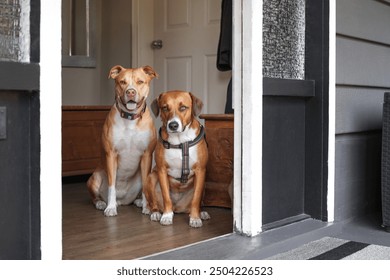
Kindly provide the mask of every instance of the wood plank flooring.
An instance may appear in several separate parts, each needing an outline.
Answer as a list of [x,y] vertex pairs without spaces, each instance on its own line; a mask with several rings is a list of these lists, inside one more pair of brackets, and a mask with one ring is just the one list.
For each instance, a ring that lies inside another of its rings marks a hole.
[[156,222],[151,222],[148,216],[142,214],[140,209],[133,205],[129,206],[119,206],[117,217],[105,217],[102,212],[95,209],[90,200],[84,183],[63,184],[63,259],[80,260],[110,260],[135,259],[205,240],[232,232],[233,226],[231,209],[208,207],[204,209],[211,215],[211,220],[205,221],[202,228],[195,229],[188,227],[188,214],[176,214],[174,218],[174,224],[170,226],[162,226]]

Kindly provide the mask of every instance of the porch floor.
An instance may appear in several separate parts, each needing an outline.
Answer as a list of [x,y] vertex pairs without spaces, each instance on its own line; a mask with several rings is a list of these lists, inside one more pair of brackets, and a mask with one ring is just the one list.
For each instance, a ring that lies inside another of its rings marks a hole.
[[322,222],[317,220],[309,219],[282,227],[266,231],[255,237],[250,238],[241,236],[237,234],[232,234],[169,252],[147,257],[144,259],[208,259],[212,260],[225,259],[253,259],[264,259],[279,253],[287,251],[298,247],[304,244],[327,236],[332,237],[366,243],[379,245],[390,246],[390,233],[385,232],[380,226],[380,213],[375,213],[343,222],[331,223]]

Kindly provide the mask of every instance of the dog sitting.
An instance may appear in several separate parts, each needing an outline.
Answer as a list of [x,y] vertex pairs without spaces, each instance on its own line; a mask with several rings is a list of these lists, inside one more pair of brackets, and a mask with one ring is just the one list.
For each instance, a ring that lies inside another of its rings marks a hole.
[[127,205],[133,203],[141,191],[151,170],[152,156],[157,140],[157,136],[152,117],[146,103],[149,92],[150,81],[159,75],[149,66],[133,69],[126,69],[118,65],[110,69],[109,78],[115,79],[115,103],[112,107],[104,123],[102,136],[103,154],[102,164],[96,169],[87,182],[87,187],[96,208],[104,211],[104,216],[117,216],[117,205]]
[[210,219],[209,213],[200,211],[204,190],[206,167],[208,156],[207,144],[204,137],[204,128],[196,118],[199,114],[203,106],[203,102],[189,92],[179,91],[171,91],[161,94],[152,102],[151,107],[152,111],[156,116],[160,115],[162,122],[162,126],[159,131],[159,139],[156,146],[155,155],[156,166],[148,177],[147,185],[144,191],[150,212],[152,221],[159,221],[163,225],[169,225],[173,223],[173,219],[174,213],[189,213],[189,225],[196,228],[202,226],[202,220]]

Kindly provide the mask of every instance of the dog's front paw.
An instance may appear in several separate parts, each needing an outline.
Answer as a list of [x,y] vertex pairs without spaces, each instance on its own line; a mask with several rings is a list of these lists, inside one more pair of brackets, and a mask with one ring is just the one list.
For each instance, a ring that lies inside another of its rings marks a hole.
[[150,220],[153,221],[157,222],[160,221],[162,216],[160,212],[153,212],[150,217]]
[[108,217],[115,216],[117,215],[117,208],[115,207],[107,207],[104,211],[104,215]]
[[99,210],[105,210],[107,206],[107,204],[103,201],[100,200],[96,202],[95,205],[96,209]]
[[211,217],[208,212],[204,211],[203,210],[200,214],[202,220],[207,220],[211,219]]
[[142,199],[136,199],[134,202],[135,205],[140,208],[144,206],[143,205]]
[[142,207],[142,214],[149,215],[151,214],[151,210],[150,212],[149,208],[145,207]]
[[189,225],[194,228],[197,228],[202,227],[203,224],[201,218],[194,218],[190,217]]
[[167,212],[169,213],[165,213],[161,216],[160,223],[162,225],[171,225],[173,223],[173,219],[174,213],[172,212]]

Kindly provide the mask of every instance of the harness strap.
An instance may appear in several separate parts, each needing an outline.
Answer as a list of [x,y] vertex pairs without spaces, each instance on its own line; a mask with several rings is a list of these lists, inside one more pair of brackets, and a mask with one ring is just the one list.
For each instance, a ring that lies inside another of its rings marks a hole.
[[180,179],[181,183],[185,183],[188,181],[188,177],[190,173],[189,164],[189,142],[186,142],[182,144],[182,174]]
[[178,144],[179,145],[174,145],[163,139],[161,135],[161,129],[160,127],[159,134],[159,139],[162,143],[163,144],[164,148],[169,149],[173,148],[174,149],[181,149],[182,151],[182,167],[181,178],[175,178],[178,180],[182,183],[187,183],[190,172],[189,165],[189,148],[199,143],[205,136],[204,128],[201,124],[200,128],[200,132],[197,137],[193,140]]

